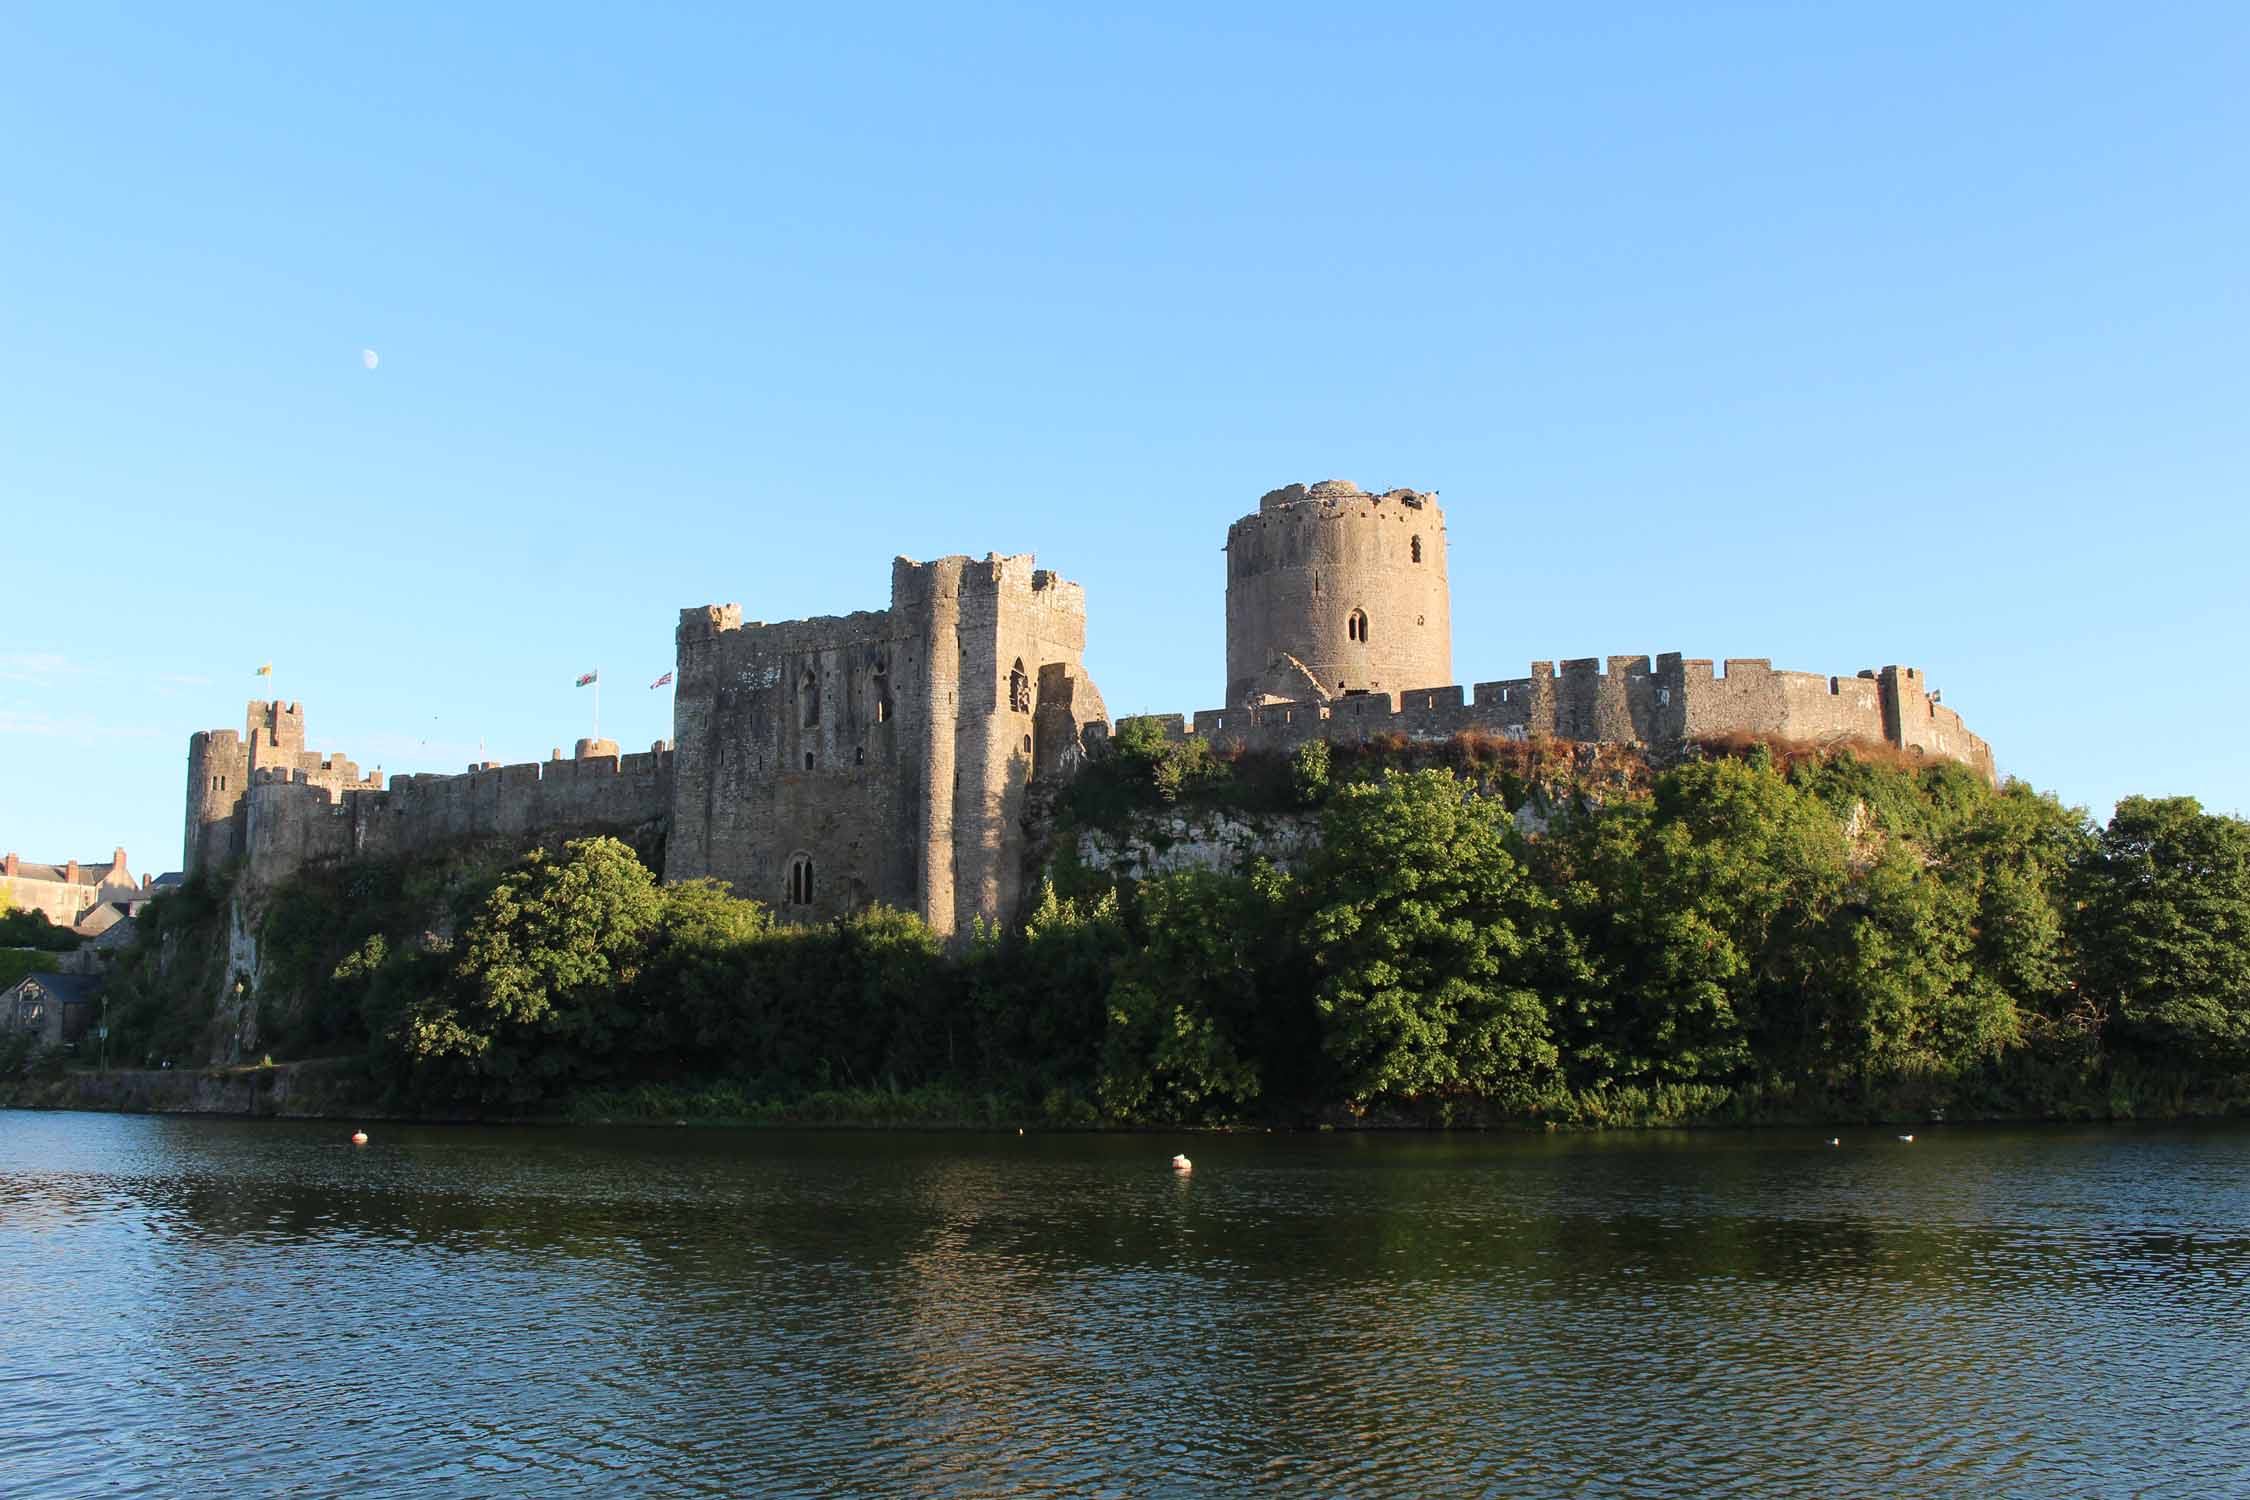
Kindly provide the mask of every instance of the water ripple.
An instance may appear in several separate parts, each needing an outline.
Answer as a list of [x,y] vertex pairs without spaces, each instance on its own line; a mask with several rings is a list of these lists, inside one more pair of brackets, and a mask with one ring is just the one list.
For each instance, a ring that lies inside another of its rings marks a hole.
[[1779,1134],[1541,1138],[1221,1138],[1196,1143],[1193,1179],[1161,1170],[1172,1144],[1148,1139],[386,1128],[363,1150],[329,1127],[0,1112],[0,1474],[11,1498],[105,1495],[944,1495],[2208,1496],[2237,1490],[2249,1466],[2250,1131],[1940,1131],[1910,1149],[1874,1134],[1835,1151]]

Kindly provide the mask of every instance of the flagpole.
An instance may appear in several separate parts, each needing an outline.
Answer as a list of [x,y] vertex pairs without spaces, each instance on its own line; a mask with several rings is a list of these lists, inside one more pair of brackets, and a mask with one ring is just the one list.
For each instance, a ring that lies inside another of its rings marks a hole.
[[593,724],[593,737],[597,742],[600,738],[599,723],[600,685],[599,670],[597,666],[595,677],[594,713]]

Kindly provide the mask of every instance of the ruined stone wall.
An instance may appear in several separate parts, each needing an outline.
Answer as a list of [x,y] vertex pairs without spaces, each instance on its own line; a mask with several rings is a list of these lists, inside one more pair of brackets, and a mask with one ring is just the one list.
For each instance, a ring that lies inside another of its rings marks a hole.
[[1983,765],[1989,776],[1991,769],[1990,747],[1967,729],[1960,715],[1930,692],[1919,669],[1893,666],[1882,669],[1879,679],[1880,702],[1887,733],[1893,742],[1931,754]]
[[1232,524],[1227,539],[1226,702],[1230,708],[1267,701],[1319,700],[1352,692],[1394,692],[1452,682],[1445,521],[1434,497],[1403,488],[1372,496],[1341,480],[1310,486],[1292,485],[1263,496],[1259,511]]
[[[1073,756],[1084,724],[1103,718],[1102,704],[1083,670],[1083,591],[1022,557],[894,562],[890,609],[774,624],[742,622],[739,606],[704,606],[681,614],[675,701],[676,771],[666,879],[712,876],[798,920],[827,919],[878,901],[914,910],[940,932],[952,933],[977,916],[998,920],[1020,899],[1022,789],[1039,765],[1042,724],[1056,768]],[[791,875],[802,861],[812,867],[811,900]]]
[[258,773],[304,771],[318,775],[349,771],[342,779],[356,782],[357,774],[343,758],[307,751],[302,704],[253,699],[247,706],[242,734],[228,730],[201,731],[190,737],[183,869],[190,872],[206,864],[217,864],[246,853],[246,796]]
[[271,768],[257,772],[246,801],[243,840],[249,882],[267,886],[306,864],[349,858],[388,858],[478,837],[559,837],[637,829],[668,814],[672,794],[670,751],[660,744],[647,753],[598,755],[508,766],[492,764],[454,775],[400,775],[383,788],[378,778],[359,779],[350,763],[337,758],[314,770]]
[[[907,814],[920,780],[919,734],[928,712],[923,686],[926,646],[883,610],[771,624],[741,621],[739,605],[683,610],[677,638],[672,819],[664,873],[666,880],[709,877],[727,880],[736,892],[804,918],[834,917],[870,901],[913,905],[916,837]],[[791,865],[799,857],[812,864],[812,901],[792,900]]]
[[190,738],[185,862],[190,870],[240,856],[250,885],[268,885],[308,863],[345,858],[398,856],[462,839],[489,835],[536,836],[634,830],[668,815],[672,799],[670,747],[660,744],[643,754],[619,755],[611,741],[581,741],[577,758],[505,767],[488,763],[457,775],[400,775],[386,787],[380,773],[364,775],[347,756],[306,751],[302,705],[253,701],[248,707],[245,733],[203,731]]
[[[1058,688],[1058,702],[1048,710],[1051,732],[1068,694],[1069,710],[1081,725],[1101,715],[1100,699],[1084,673],[1085,605],[1083,590],[1024,557],[951,558],[909,574],[894,571],[894,611],[929,616],[933,650],[943,650],[936,629],[939,612],[951,618],[956,666],[944,712],[950,720],[954,774],[945,843],[925,851],[934,871],[950,864],[952,878],[927,881],[925,915],[940,932],[958,931],[976,917],[998,922],[1013,914],[1021,900],[1025,790],[1038,768],[1038,719],[1042,681]],[[949,608],[932,610],[947,589],[954,594]],[[945,783],[932,780],[939,798]]]
[[1550,662],[1534,663],[1528,678],[1475,684],[1467,695],[1457,686],[1198,712],[1190,722],[1177,715],[1147,716],[1169,736],[1202,735],[1215,749],[1287,752],[1312,739],[1348,742],[1395,734],[1432,741],[1464,732],[1667,746],[1736,732],[1815,742],[1880,741],[1966,764],[1990,781],[1997,775],[1989,745],[1966,729],[1956,711],[1930,700],[1918,669],[1886,667],[1843,678],[1774,670],[1764,659],[1729,660],[1718,674],[1710,661],[1673,655],[1624,656],[1564,661],[1559,676]]
[[206,865],[217,866],[241,854],[242,823],[236,815],[250,783],[249,749],[242,735],[232,730],[200,731],[190,736],[186,788],[186,815],[183,845],[183,871],[190,873]]

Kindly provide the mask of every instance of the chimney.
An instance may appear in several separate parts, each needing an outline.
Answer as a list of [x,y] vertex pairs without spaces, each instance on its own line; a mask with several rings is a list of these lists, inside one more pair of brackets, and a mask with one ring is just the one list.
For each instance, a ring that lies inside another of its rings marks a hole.
[[111,874],[126,875],[128,862],[126,850],[121,846],[114,849],[111,870]]
[[153,877],[145,872],[140,881],[140,888],[144,891],[150,889],[153,883]]
[[13,878],[18,874],[19,863],[17,853],[10,852],[5,855],[4,862],[4,872],[6,877]]
[[74,858],[66,863],[66,883],[73,885],[80,883],[80,865]]

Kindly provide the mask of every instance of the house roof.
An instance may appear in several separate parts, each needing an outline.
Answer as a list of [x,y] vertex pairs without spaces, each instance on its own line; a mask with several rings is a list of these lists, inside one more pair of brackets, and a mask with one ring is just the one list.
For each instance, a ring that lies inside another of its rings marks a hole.
[[123,900],[107,900],[98,902],[81,913],[72,930],[83,937],[97,936],[131,916],[131,906]]
[[97,998],[101,983],[100,976],[44,972],[37,972],[26,976],[1,994],[0,998],[15,1000],[29,988],[35,988],[56,1002],[90,1001]]
[[133,915],[125,915],[105,927],[88,942],[87,947],[106,950],[123,947],[131,942],[136,928],[136,921]]
[[[70,884],[67,866],[19,860],[14,878]],[[97,886],[108,880],[114,868],[108,858],[97,862],[80,862],[78,880],[74,883],[81,886]],[[118,884],[124,885],[124,877],[120,877]]]

